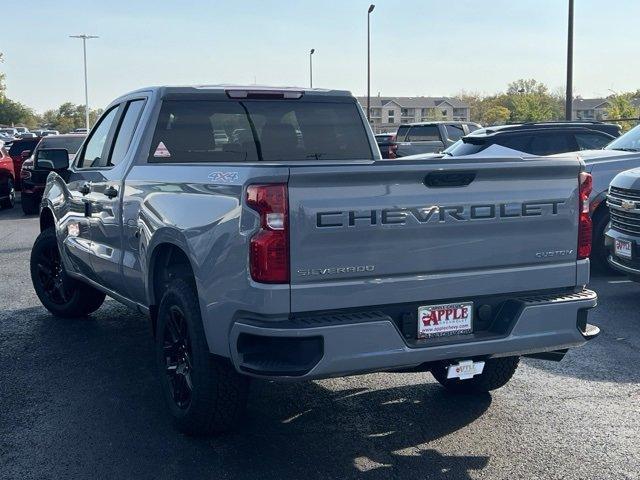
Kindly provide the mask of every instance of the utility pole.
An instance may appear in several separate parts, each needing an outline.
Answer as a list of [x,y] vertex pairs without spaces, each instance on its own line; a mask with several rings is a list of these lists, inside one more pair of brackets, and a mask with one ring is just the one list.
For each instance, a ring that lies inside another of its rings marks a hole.
[[87,62],[86,45],[86,40],[91,39],[99,38],[98,36],[83,34],[81,35],[70,35],[69,38],[77,38],[82,39],[83,43],[83,49],[84,71],[85,99],[85,120],[87,132],[88,133],[90,129],[89,111],[88,92]]
[[568,5],[568,27],[567,50],[567,69],[566,92],[565,117],[566,121],[571,121],[572,119],[573,78],[573,42],[574,20],[574,0],[569,0]]
[[312,48],[310,51],[309,55],[310,75],[310,88],[313,88],[313,72],[312,57],[313,53],[314,55],[315,49]]
[[370,15],[373,11],[376,5],[372,4],[368,7],[367,22],[367,119],[370,123]]

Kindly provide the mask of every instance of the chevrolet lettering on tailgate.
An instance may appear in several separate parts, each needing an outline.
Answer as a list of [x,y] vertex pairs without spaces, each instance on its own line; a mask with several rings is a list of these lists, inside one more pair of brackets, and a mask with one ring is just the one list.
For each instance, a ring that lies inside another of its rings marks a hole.
[[334,227],[348,227],[360,225],[404,225],[408,222],[416,222],[420,224],[493,219],[498,218],[502,219],[551,215],[558,215],[559,206],[564,204],[565,200],[557,199],[553,200],[534,201],[518,203],[503,203],[491,204],[434,206],[399,208],[357,211],[353,210],[317,212],[316,217],[316,224],[317,228]]

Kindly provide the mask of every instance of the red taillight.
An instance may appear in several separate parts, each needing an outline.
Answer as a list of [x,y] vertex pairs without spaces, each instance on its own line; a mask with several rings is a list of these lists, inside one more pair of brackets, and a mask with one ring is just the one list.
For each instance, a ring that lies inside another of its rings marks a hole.
[[592,243],[592,222],[589,209],[589,197],[592,191],[593,184],[591,174],[585,172],[581,172],[579,178],[579,219],[578,242],[578,259],[585,259],[589,257],[591,253]]
[[251,276],[255,281],[263,283],[289,283],[289,240],[287,184],[266,184],[264,185],[250,185],[247,189],[246,201],[248,206],[260,214],[260,231],[253,236],[250,242],[250,249],[249,258]]
[[396,135],[394,135],[390,140],[388,155],[390,159],[394,159],[397,158],[396,154],[398,146],[397,147],[396,140]]

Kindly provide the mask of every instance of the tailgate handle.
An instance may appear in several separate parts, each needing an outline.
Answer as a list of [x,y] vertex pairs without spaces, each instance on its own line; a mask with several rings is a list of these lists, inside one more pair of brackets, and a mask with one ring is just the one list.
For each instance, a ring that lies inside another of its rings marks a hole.
[[459,171],[455,172],[432,172],[426,175],[423,183],[428,187],[436,188],[451,187],[462,187],[467,186],[476,178],[476,172],[464,171]]

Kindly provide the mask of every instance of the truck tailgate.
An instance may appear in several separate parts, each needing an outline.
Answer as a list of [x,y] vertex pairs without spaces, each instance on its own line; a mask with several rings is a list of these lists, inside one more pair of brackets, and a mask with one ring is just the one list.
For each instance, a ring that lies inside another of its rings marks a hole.
[[578,230],[578,179],[582,164],[576,160],[553,158],[466,159],[462,158],[413,161],[384,161],[365,164],[291,167],[289,180],[291,307],[293,312],[445,299],[462,299],[475,296],[575,286]]

